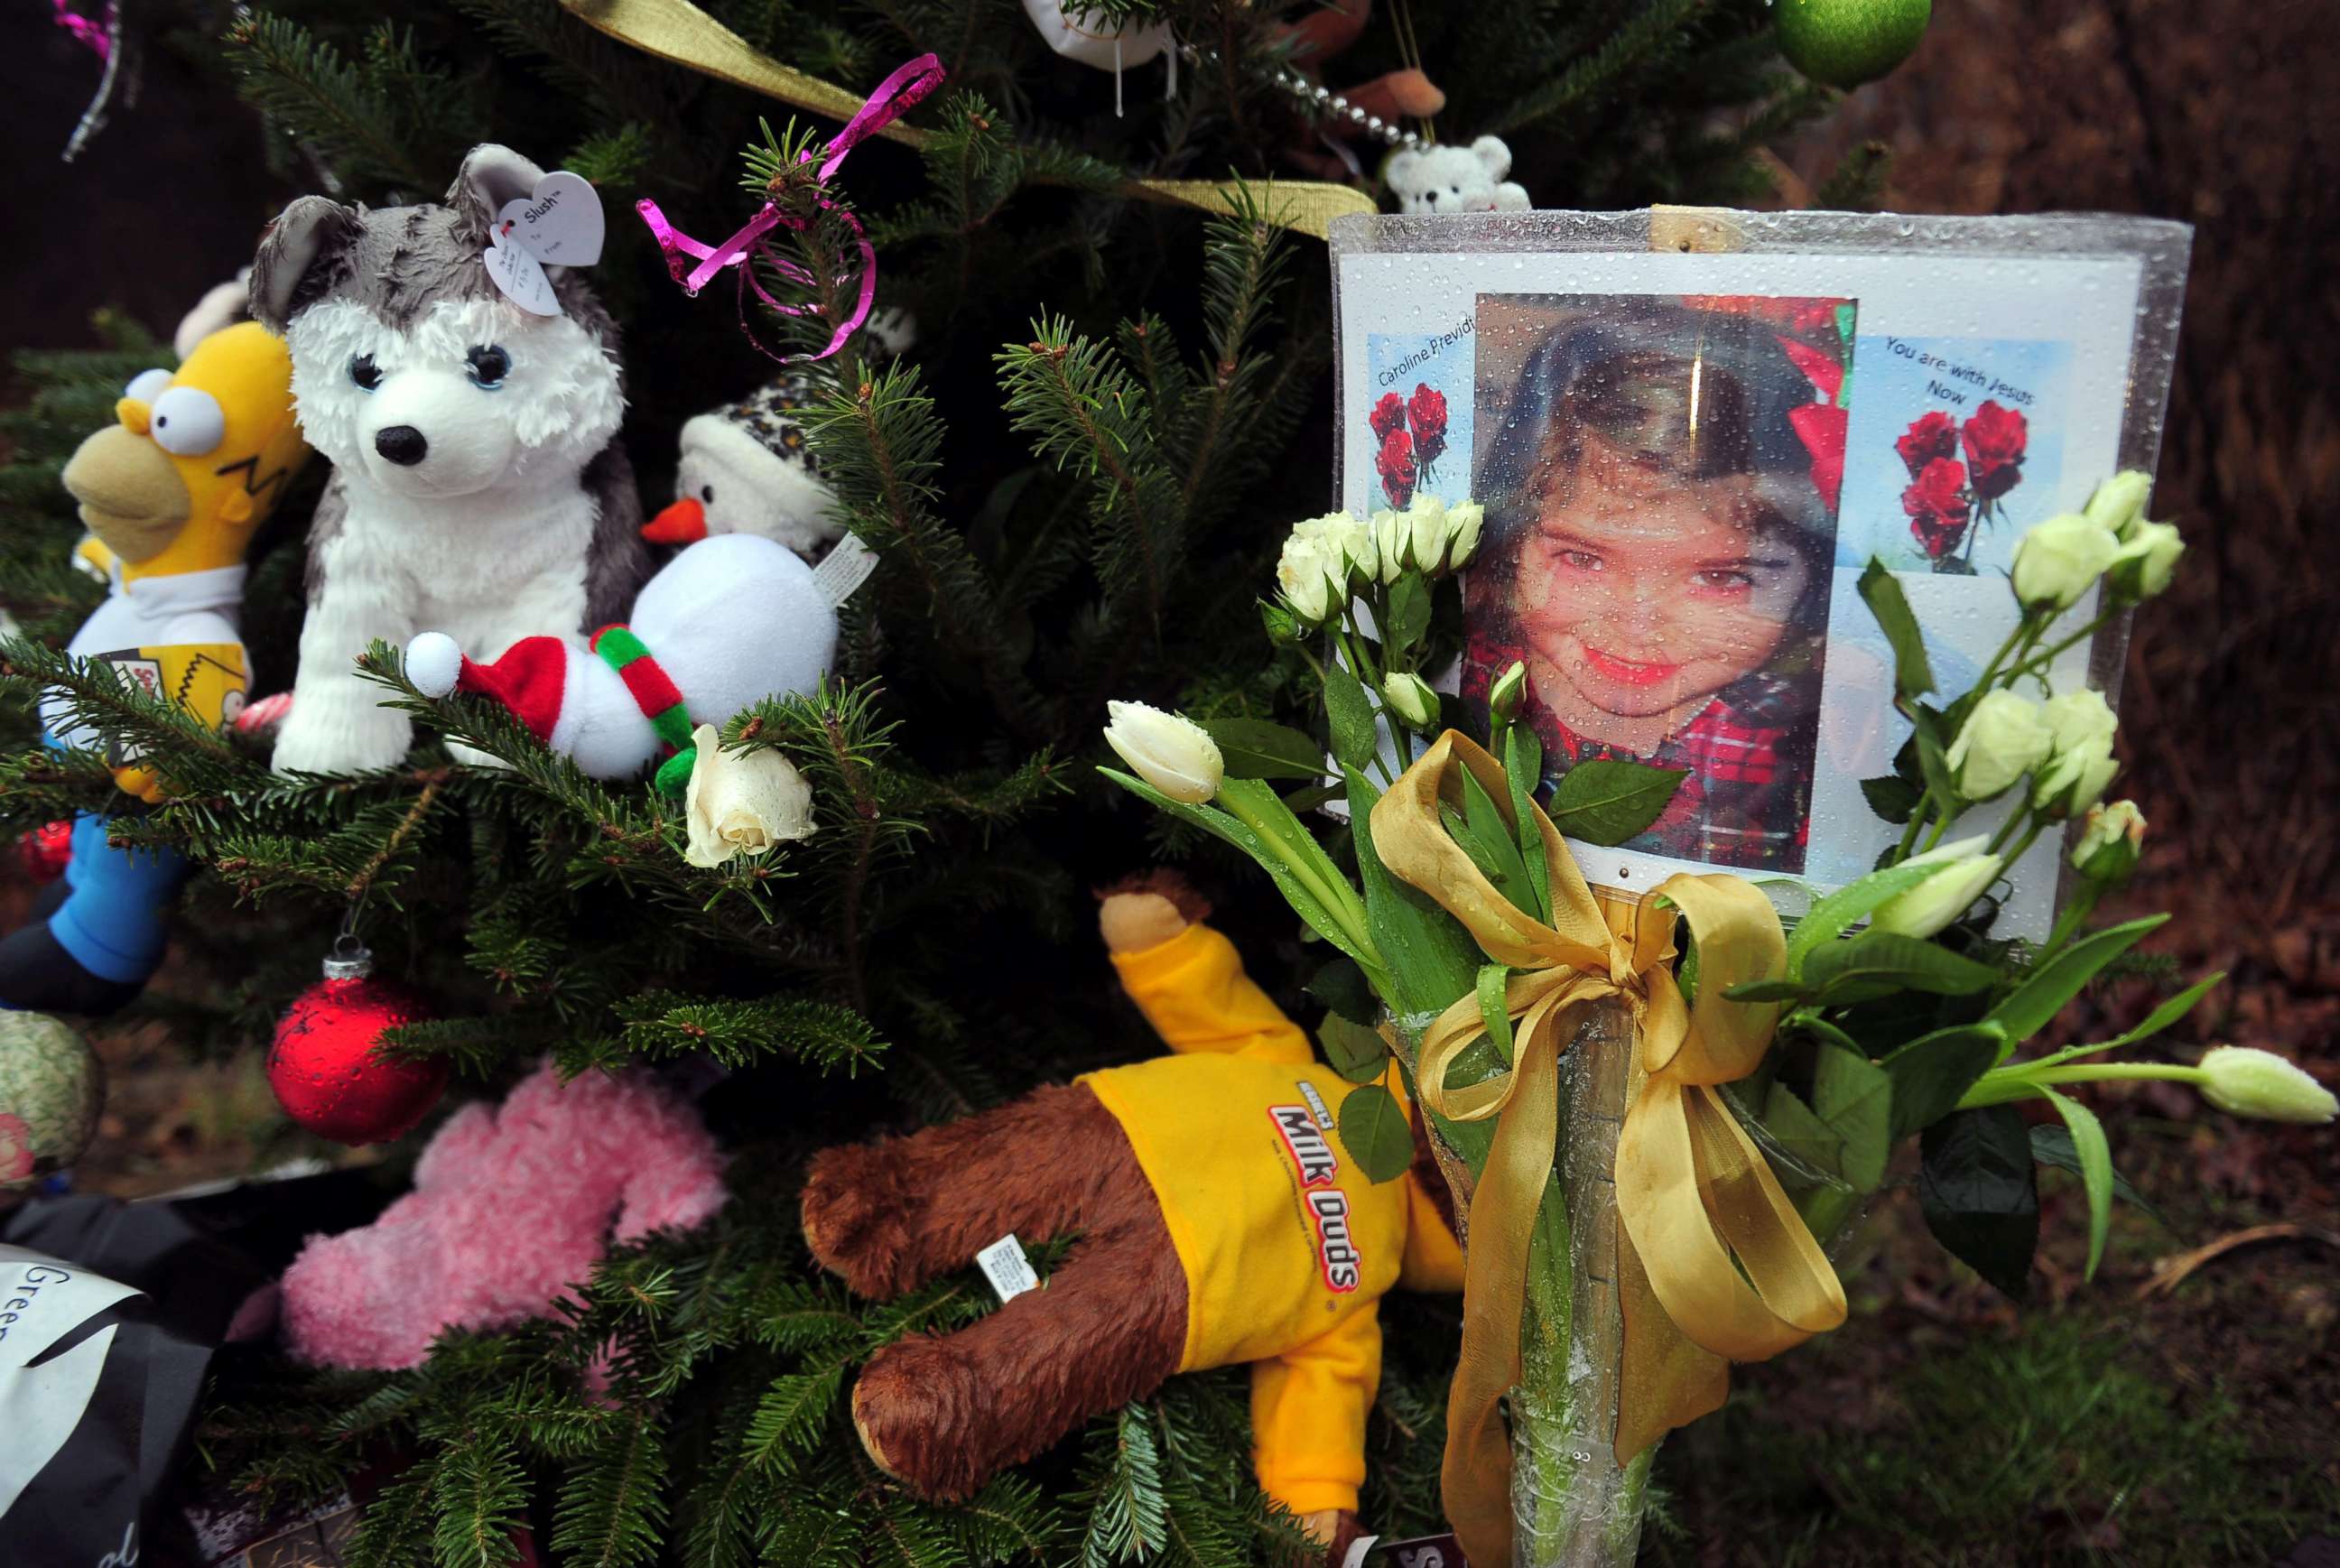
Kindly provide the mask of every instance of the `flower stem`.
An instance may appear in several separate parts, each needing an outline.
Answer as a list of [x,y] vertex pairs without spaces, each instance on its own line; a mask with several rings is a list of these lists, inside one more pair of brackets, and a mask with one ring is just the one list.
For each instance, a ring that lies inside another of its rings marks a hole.
[[1328,884],[1307,856],[1294,854],[1283,822],[1273,813],[1255,812],[1234,792],[1221,793],[1216,803],[1253,830],[1302,886],[1319,901],[1362,953],[1369,956],[1376,968],[1387,968],[1370,935],[1360,894],[1344,878],[1334,878],[1337,887]]
[[2011,1067],[1994,1069],[1983,1075],[1958,1101],[1958,1109],[1981,1108],[2021,1098],[2047,1086],[2093,1082],[2153,1080],[2200,1083],[2207,1077],[2200,1067],[2179,1064],[2085,1063],[2055,1067]]

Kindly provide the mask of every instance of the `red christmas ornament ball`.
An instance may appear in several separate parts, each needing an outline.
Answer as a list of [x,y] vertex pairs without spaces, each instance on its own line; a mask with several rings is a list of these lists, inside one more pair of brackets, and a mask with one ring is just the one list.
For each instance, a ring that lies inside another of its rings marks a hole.
[[393,1140],[412,1129],[440,1099],[449,1076],[446,1060],[411,1061],[375,1056],[374,1046],[384,1029],[424,1020],[430,1015],[418,1000],[401,987],[362,974],[322,979],[295,1000],[277,1026],[266,1068],[270,1085],[287,1114],[300,1126],[320,1136],[353,1146]]
[[62,876],[71,859],[73,823],[70,819],[60,819],[25,831],[18,839],[19,860],[27,875],[37,883],[46,884]]

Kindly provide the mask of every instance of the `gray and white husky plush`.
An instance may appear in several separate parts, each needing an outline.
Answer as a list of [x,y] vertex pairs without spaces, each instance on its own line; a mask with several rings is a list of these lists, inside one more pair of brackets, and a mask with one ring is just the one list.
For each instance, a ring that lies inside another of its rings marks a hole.
[[292,710],[277,736],[273,764],[279,771],[345,771],[395,764],[410,744],[410,721],[354,672],[353,659],[376,637],[400,647],[422,629],[447,630],[473,660],[491,660],[521,638],[554,630],[573,637],[620,618],[649,573],[638,492],[617,434],[624,406],[616,325],[571,269],[548,268],[562,313],[531,315],[497,291],[482,261],[495,213],[542,177],[537,165],[501,146],[481,145],[469,154],[443,203],[371,211],[310,195],[292,203],[264,235],[251,275],[253,315],[289,340],[298,418],[308,442],[335,465],[310,537],[306,610]]

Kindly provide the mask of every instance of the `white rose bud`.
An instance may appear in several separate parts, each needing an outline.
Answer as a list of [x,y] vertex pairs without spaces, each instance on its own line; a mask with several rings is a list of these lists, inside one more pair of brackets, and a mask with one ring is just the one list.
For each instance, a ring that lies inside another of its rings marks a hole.
[[1495,716],[1507,722],[1515,718],[1520,710],[1525,695],[1527,674],[1523,661],[1515,660],[1493,682],[1489,694],[1489,707]]
[[2086,505],[2085,517],[2127,541],[2131,530],[2141,519],[2151,486],[2151,478],[2141,471],[2128,470],[2120,471],[2099,485]]
[[1998,877],[2003,857],[1981,852],[1988,839],[1979,835],[1948,843],[1907,860],[1906,865],[1938,864],[1942,868],[1914,887],[1880,905],[1871,915],[1871,929],[1919,938],[1931,937],[1965,913]]
[[1207,732],[1191,720],[1141,702],[1108,701],[1109,722],[1103,734],[1109,746],[1146,783],[1173,800],[1200,805],[1215,798],[1224,777],[1224,760],[1218,747]]
[[1449,541],[1444,563],[1448,570],[1458,570],[1468,563],[1475,552],[1483,527],[1483,508],[1477,501],[1466,501],[1447,509]]
[[2077,603],[2119,555],[2120,542],[2110,530],[2079,513],[2067,513],[2047,520],[2029,530],[2018,543],[2012,567],[2012,587],[2016,597],[2026,610],[2063,610]]
[[1333,585],[1334,561],[1325,551],[1321,531],[1305,522],[1294,528],[1284,545],[1277,564],[1277,581],[1285,604],[1300,622],[1313,629],[1325,621],[1335,606]]
[[2141,601],[2159,595],[2167,589],[2174,578],[2176,562],[2186,547],[2176,525],[2141,521],[2132,527],[2107,574],[2115,591],[2124,600]]
[[1986,693],[1977,703],[1944,755],[1958,793],[1969,801],[1987,801],[1999,795],[2048,757],[2053,738],[2039,704],[2006,690]]
[[2285,1122],[2316,1125],[2330,1123],[2340,1109],[2340,1100],[2295,1064],[2268,1051],[2222,1045],[2207,1051],[2199,1063],[2201,1093],[2212,1105],[2233,1115]]
[[1411,525],[1409,515],[1383,508],[1371,517],[1380,560],[1380,579],[1385,584],[1393,582],[1409,565],[1407,554]]
[[2085,689],[2052,697],[2040,707],[2051,735],[2051,751],[2058,753],[2110,740],[2117,728],[2117,719],[2099,690]]
[[723,750],[717,728],[704,723],[694,729],[692,739],[696,753],[685,795],[687,839],[684,858],[691,866],[712,868],[739,855],[760,856],[787,842],[808,838],[815,830],[810,787],[798,769],[775,749],[741,752]]
[[1406,565],[1428,574],[1434,574],[1439,571],[1447,531],[1447,509],[1443,500],[1433,495],[1416,495],[1403,515],[1407,529]]
[[1328,561],[1327,575],[1335,585],[1336,603],[1345,602],[1350,588],[1370,585],[1379,574],[1381,561],[1373,528],[1345,512],[1334,512],[1315,520],[1322,529],[1321,537]]
[[2123,799],[2090,807],[2087,811],[2083,831],[2069,858],[2073,867],[2092,880],[2114,886],[2125,881],[2137,864],[2147,823],[2134,801]]
[[2119,768],[2113,756],[2111,736],[2106,735],[2058,751],[2038,773],[2034,784],[2032,805],[2053,820],[2080,814],[2098,800]]
[[1383,693],[1392,710],[1408,725],[1417,729],[1427,729],[1435,719],[1440,710],[1439,697],[1418,674],[1407,671],[1393,672],[1383,682]]

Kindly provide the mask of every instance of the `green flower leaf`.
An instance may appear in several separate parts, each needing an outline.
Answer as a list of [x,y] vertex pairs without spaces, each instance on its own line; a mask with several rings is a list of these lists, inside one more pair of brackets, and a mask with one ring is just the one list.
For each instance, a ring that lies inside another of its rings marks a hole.
[[1578,763],[1562,776],[1554,789],[1548,813],[1562,834],[1606,847],[1621,843],[1648,829],[1663,812],[1686,777],[1685,771],[1655,768],[1642,763],[1596,758]]
[[2170,918],[2165,912],[2097,931],[2077,942],[2035,970],[1986,1016],[2008,1031],[2008,1052],[2046,1026],[2098,972]]
[[1369,1028],[1378,1020],[1379,1011],[1371,986],[1360,966],[1346,958],[1336,958],[1320,967],[1303,987],[1306,993],[1339,1017]]
[[1382,1077],[1388,1068],[1390,1056],[1380,1036],[1373,1029],[1350,1021],[1336,1013],[1328,1015],[1321,1021],[1317,1037],[1328,1063],[1347,1081],[1357,1084],[1372,1083]]
[[1953,953],[1934,942],[1897,933],[1869,930],[1849,939],[1823,946],[1805,957],[1800,978],[1806,986],[1834,1006],[1875,999],[1902,990],[1954,996],[1974,994],[1989,988],[2001,978],[1999,970]]
[[1476,1000],[1490,1039],[1506,1064],[1514,1060],[1513,1030],[1505,1002],[1509,967],[1500,962],[1491,962],[1480,968],[1475,985]]
[[[2071,1134],[2065,1126],[2034,1125],[2029,1129],[2034,1157],[2038,1163],[2081,1175],[2080,1156]],[[2168,1228],[2167,1221],[2156,1206],[2115,1169],[2110,1176],[2114,1195],[2137,1208],[2164,1228]]]
[[1512,812],[1521,854],[1535,899],[1535,908],[1527,912],[1548,923],[1552,915],[1550,872],[1543,839],[1532,809],[1533,792],[1541,782],[1542,751],[1541,742],[1525,725],[1512,724],[1505,728],[1503,759],[1511,799]]
[[1885,1057],[1880,1064],[1894,1084],[1890,1136],[1895,1141],[1919,1132],[1950,1113],[1968,1088],[1998,1061],[2005,1041],[2005,1030],[1994,1023],[1980,1023],[1941,1029],[1915,1039]]
[[1860,789],[1871,809],[1886,822],[1896,825],[1907,824],[1923,797],[1922,789],[1896,774],[1861,779]]
[[1324,665],[1324,693],[1333,751],[1338,761],[1347,768],[1363,769],[1370,765],[1376,752],[1378,742],[1373,712],[1363,686],[1354,674],[1335,660]]
[[2052,1088],[2043,1087],[2041,1091],[2062,1117],[2075,1151],[2089,1211],[2089,1248],[2084,1277],[2092,1280],[2099,1265],[2108,1236],[2110,1205],[2113,1194],[2113,1175],[2108,1143],[2099,1120],[2088,1107]]
[[1388,1091],[1378,1084],[1368,1084],[1353,1090],[1343,1099],[1338,1115],[1340,1142],[1370,1181],[1378,1184],[1395,1179],[1412,1166],[1414,1143],[1404,1114]]
[[1390,588],[1388,625],[1383,629],[1386,645],[1397,661],[1425,635],[1432,620],[1433,599],[1428,581],[1416,572],[1410,571],[1401,576]]
[[1952,1112],[1926,1129],[1922,1137],[1919,1197],[1929,1227],[1945,1247],[2012,1299],[2024,1297],[2039,1230],[2038,1202],[2030,1142],[2021,1116],[2009,1105]]
[[1872,557],[1859,581],[1858,590],[1879,625],[1895,656],[1897,692],[1906,700],[1933,690],[1935,687],[1921,630],[1899,581],[1879,560]]
[[1800,977],[1807,956],[1837,938],[1889,899],[1954,867],[1954,861],[1896,865],[1861,877],[1819,899],[1796,924],[1787,941],[1786,962],[1789,975]]
[[1206,719],[1200,723],[1220,749],[1228,777],[1241,779],[1320,779],[1329,772],[1321,747],[1310,737],[1296,729],[1269,720],[1238,717]]
[[1882,1067],[1854,1053],[1841,1049],[1821,1049],[1814,1066],[1813,1110],[1842,1142],[1839,1169],[1846,1180],[1861,1192],[1873,1191],[1882,1181],[1890,1147],[1889,1125],[1893,1079]]

